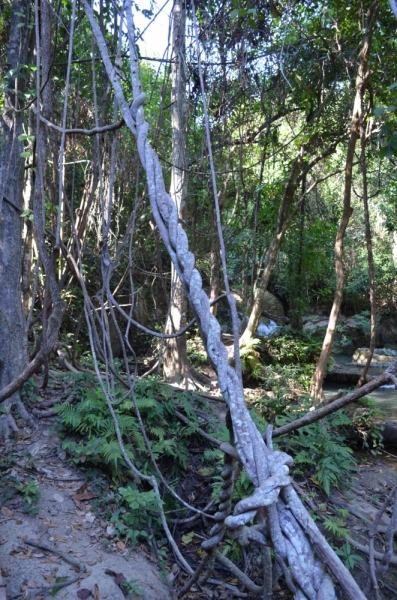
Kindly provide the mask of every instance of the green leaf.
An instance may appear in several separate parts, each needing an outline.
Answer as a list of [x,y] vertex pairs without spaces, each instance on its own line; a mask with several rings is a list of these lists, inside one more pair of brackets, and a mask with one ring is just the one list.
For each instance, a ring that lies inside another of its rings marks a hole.
[[[57,577],[57,578],[55,583],[59,583],[57,584],[63,583],[67,581],[67,577]],[[52,589],[51,594],[53,596],[57,595],[55,594],[62,588],[54,586]]]
[[194,532],[192,531],[182,536],[182,542],[187,545],[193,540],[194,536]]
[[386,91],[390,91],[396,88],[397,86],[397,82],[396,82],[392,84],[386,89]]
[[20,157],[24,158],[28,158],[32,156],[32,152],[30,151],[25,151],[20,154]]
[[385,111],[385,108],[383,107],[376,107],[373,112],[375,117],[377,118],[381,116]]
[[35,140],[35,136],[33,135],[25,134],[21,134],[18,136],[18,140],[21,141],[27,140],[29,141],[33,141]]

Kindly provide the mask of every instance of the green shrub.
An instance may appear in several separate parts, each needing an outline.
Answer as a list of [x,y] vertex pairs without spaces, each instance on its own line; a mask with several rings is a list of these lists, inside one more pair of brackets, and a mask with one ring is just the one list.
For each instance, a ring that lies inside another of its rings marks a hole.
[[[190,394],[178,394],[177,402],[173,396],[173,390],[161,384],[155,379],[136,381],[135,392],[136,402],[145,424],[145,429],[150,441],[153,454],[157,460],[172,458],[171,470],[187,469],[189,458],[188,447],[199,423],[198,418],[192,407],[192,398]],[[65,430],[80,435],[77,439],[67,439],[62,445],[76,462],[89,462],[95,465],[106,464],[114,475],[119,475],[126,466],[120,450],[116,435],[114,422],[109,411],[101,388],[82,387],[78,381],[79,400],[78,404],[64,403],[55,407],[55,411],[59,416]],[[150,459],[135,410],[132,398],[123,399],[126,391],[121,388],[116,388],[114,407],[127,454],[138,468],[152,474]],[[193,425],[183,425],[175,415],[176,407],[182,408]]]
[[[340,487],[350,481],[351,472],[355,470],[356,463],[352,450],[347,444],[344,429],[352,426],[351,420],[340,410],[325,418],[312,424],[301,428],[287,436],[282,436],[276,441],[283,449],[294,457],[295,473],[309,473],[313,482],[321,486],[329,496],[332,486]],[[275,421],[278,427],[292,421],[306,413],[309,406],[308,400],[298,409],[293,409],[283,416],[276,416]]]

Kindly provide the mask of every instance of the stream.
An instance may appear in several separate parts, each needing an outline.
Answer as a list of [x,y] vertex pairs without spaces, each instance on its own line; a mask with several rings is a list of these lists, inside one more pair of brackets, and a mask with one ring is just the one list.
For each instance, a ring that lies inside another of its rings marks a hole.
[[[379,421],[397,421],[397,391],[394,386],[394,384],[389,384],[380,387],[369,395],[375,402],[377,407],[382,411],[382,415],[379,417]],[[353,390],[355,386],[349,386],[339,382],[330,382],[326,381],[324,384],[324,393],[326,398],[328,398],[335,394],[339,389]],[[351,364],[351,355],[338,354],[334,356],[336,364],[347,365]],[[387,365],[382,365],[378,366],[371,366],[369,370],[369,375],[376,377],[380,375],[385,369]]]

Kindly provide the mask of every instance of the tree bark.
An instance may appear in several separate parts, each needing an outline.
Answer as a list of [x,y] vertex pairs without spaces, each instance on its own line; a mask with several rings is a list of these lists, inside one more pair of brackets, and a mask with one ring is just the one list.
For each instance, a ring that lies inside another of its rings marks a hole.
[[279,209],[275,234],[271,242],[266,256],[265,263],[253,304],[247,326],[243,334],[240,339],[240,346],[245,346],[253,336],[258,326],[263,308],[265,294],[277,257],[283,237],[291,220],[289,210],[293,202],[294,198],[299,182],[303,161],[303,157],[301,153],[295,160],[281,202]]
[[363,185],[363,194],[362,198],[363,202],[365,226],[365,233],[367,250],[369,282],[370,286],[369,292],[370,300],[370,312],[371,324],[370,345],[368,357],[362,373],[356,387],[359,388],[364,384],[374,353],[376,340],[376,312],[375,271],[372,242],[372,237],[369,212],[368,201],[367,163],[366,162],[366,142],[365,127],[363,123],[360,130],[361,144],[361,162]]
[[[209,296],[210,302],[214,301],[220,294],[220,253],[219,240],[217,230],[215,210],[212,207],[211,214],[211,229],[212,233],[211,242],[211,253],[210,276],[210,292]],[[217,315],[217,310],[218,304],[216,303],[211,306],[210,312],[215,316]]]
[[[186,23],[185,8],[182,0],[175,0],[172,12],[172,38],[173,54],[171,66],[171,116],[172,138],[172,162],[170,195],[176,203],[180,220],[185,221],[187,216],[187,188],[186,165],[187,131],[185,49],[185,27]],[[165,379],[169,381],[179,381],[185,380],[188,362],[187,355],[186,334],[176,338],[165,340],[164,344],[163,367]],[[166,325],[166,333],[173,333],[183,328],[186,323],[187,305],[186,296],[179,278],[172,263],[171,270],[171,288],[169,314]]]
[[[26,366],[28,361],[26,335],[21,293],[22,245],[22,225],[21,214],[23,210],[24,159],[20,156],[24,149],[24,144],[19,138],[23,132],[23,113],[15,111],[14,107],[19,109],[23,103],[18,94],[23,94],[25,87],[25,73],[21,73],[23,66],[27,63],[29,39],[29,3],[25,0],[13,0],[9,42],[7,52],[7,65],[9,69],[4,78],[7,88],[4,98],[4,107],[0,119],[1,142],[0,165],[0,289],[0,391],[17,377]],[[24,413],[17,390],[10,397],[11,402],[18,402],[20,412]],[[23,18],[17,13],[24,14]]]
[[379,0],[375,0],[367,10],[367,23],[356,80],[356,90],[346,158],[345,177],[342,218],[338,230],[334,248],[335,256],[336,290],[326,333],[324,339],[320,356],[317,366],[312,378],[311,395],[319,401],[323,400],[323,381],[331,352],[336,330],[337,321],[342,303],[345,277],[343,265],[343,246],[345,233],[352,213],[351,201],[352,178],[355,147],[360,134],[360,127],[362,120],[362,103],[369,77],[368,62],[371,45],[373,28],[379,6]]
[[[44,268],[46,296],[44,300],[42,342],[33,360],[27,365],[26,338],[22,340],[25,344],[23,362],[13,354],[10,360],[13,375],[12,380],[5,380],[0,389],[0,402],[9,398],[13,398],[18,389],[41,367],[57,340],[65,306],[60,294],[60,289],[55,277],[53,256],[49,257],[45,241],[44,222],[44,207],[45,203],[44,190],[44,175],[46,162],[47,138],[47,133],[39,119],[40,111],[40,101],[42,97],[43,113],[47,115],[51,113],[49,80],[50,58],[50,10],[46,2],[40,11],[41,21],[41,43],[35,51],[44,57],[36,72],[36,88],[42,91],[36,102],[37,125],[36,130],[36,166],[34,178],[33,210],[34,216],[34,227],[40,261]],[[20,276],[21,264],[21,248],[19,208],[16,204],[14,208],[18,214],[19,239],[15,238],[18,248],[14,260],[18,267],[18,284],[14,290],[11,315],[14,320],[19,313],[19,304],[21,296]],[[20,148],[17,153],[12,145],[9,149],[14,162],[10,163],[14,168],[18,163]],[[20,402],[18,406],[19,411],[26,420],[30,418]],[[15,336],[10,338],[11,345],[20,346],[15,331]],[[22,12],[24,5],[20,2],[15,2],[16,12]],[[24,46],[16,34],[16,45],[22,50]],[[20,56],[17,64],[22,61],[26,65],[27,59]],[[15,188],[8,191],[9,195],[16,192]],[[16,120],[22,117],[22,113],[17,113]],[[6,191],[10,186],[8,177]],[[26,28],[17,28],[18,33]],[[21,202],[22,192],[20,192],[19,202]],[[13,205],[18,198],[13,197]],[[13,141],[17,140],[17,132]],[[36,35],[38,30],[36,21]],[[29,22],[28,17],[24,19]],[[1,161],[1,165],[6,164]],[[12,26],[10,39],[12,35]]]

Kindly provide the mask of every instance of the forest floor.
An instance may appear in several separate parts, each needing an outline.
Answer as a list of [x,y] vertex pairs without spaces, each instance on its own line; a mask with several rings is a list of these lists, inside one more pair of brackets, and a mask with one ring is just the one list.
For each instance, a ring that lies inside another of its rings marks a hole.
[[[168,584],[162,581],[166,574],[160,572],[156,559],[142,548],[138,551],[130,551],[122,541],[112,541],[112,525],[92,510],[91,502],[95,495],[87,485],[85,475],[66,461],[64,453],[60,448],[60,440],[52,424],[53,419],[48,419],[31,427],[22,429],[12,444],[11,451],[14,466],[3,471],[0,516],[0,566],[7,600],[22,598],[51,598],[58,583],[65,586],[57,592],[56,597],[65,600],[84,600],[88,598],[114,600],[140,598],[144,600],[172,599]],[[28,481],[33,479],[37,483],[39,494],[28,493]],[[23,492],[14,496],[15,480],[20,481]],[[130,586],[122,586],[124,581],[130,582]],[[67,585],[64,578],[73,582]]]
[[[87,471],[71,463],[61,447],[61,439],[55,424],[55,417],[43,419],[35,419],[34,424],[28,427],[21,425],[20,432],[13,436],[7,447],[0,447],[2,483],[0,489],[0,576],[5,587],[5,597],[0,583],[0,600],[37,599],[56,597],[63,600],[108,599],[170,600],[175,597],[173,591],[187,580],[171,555],[159,561],[153,552],[142,544],[131,550],[126,542],[114,535],[114,526],[102,516],[96,500],[98,492],[87,478]],[[322,494],[309,478],[301,477],[297,487],[312,514],[317,515],[319,524],[329,518],[343,530],[344,542],[348,547],[345,559],[354,563],[353,574],[363,589],[368,581],[368,531],[385,499],[393,488],[396,479],[397,459],[385,454],[382,458],[361,456],[351,483],[343,493],[334,489],[329,498]],[[393,557],[388,573],[381,583],[381,600],[397,599],[397,558]],[[232,598],[226,587],[209,585],[202,588],[192,588],[187,598],[227,599]],[[391,509],[381,517],[379,532],[375,539],[375,549],[383,554],[385,541],[382,534],[390,523]],[[191,561],[199,551],[204,525],[199,521],[193,529],[198,542],[190,544],[186,557]],[[280,587],[274,595],[273,599],[290,598],[290,594]],[[220,572],[218,578],[235,585],[237,581]],[[174,532],[179,542],[185,530]]]

